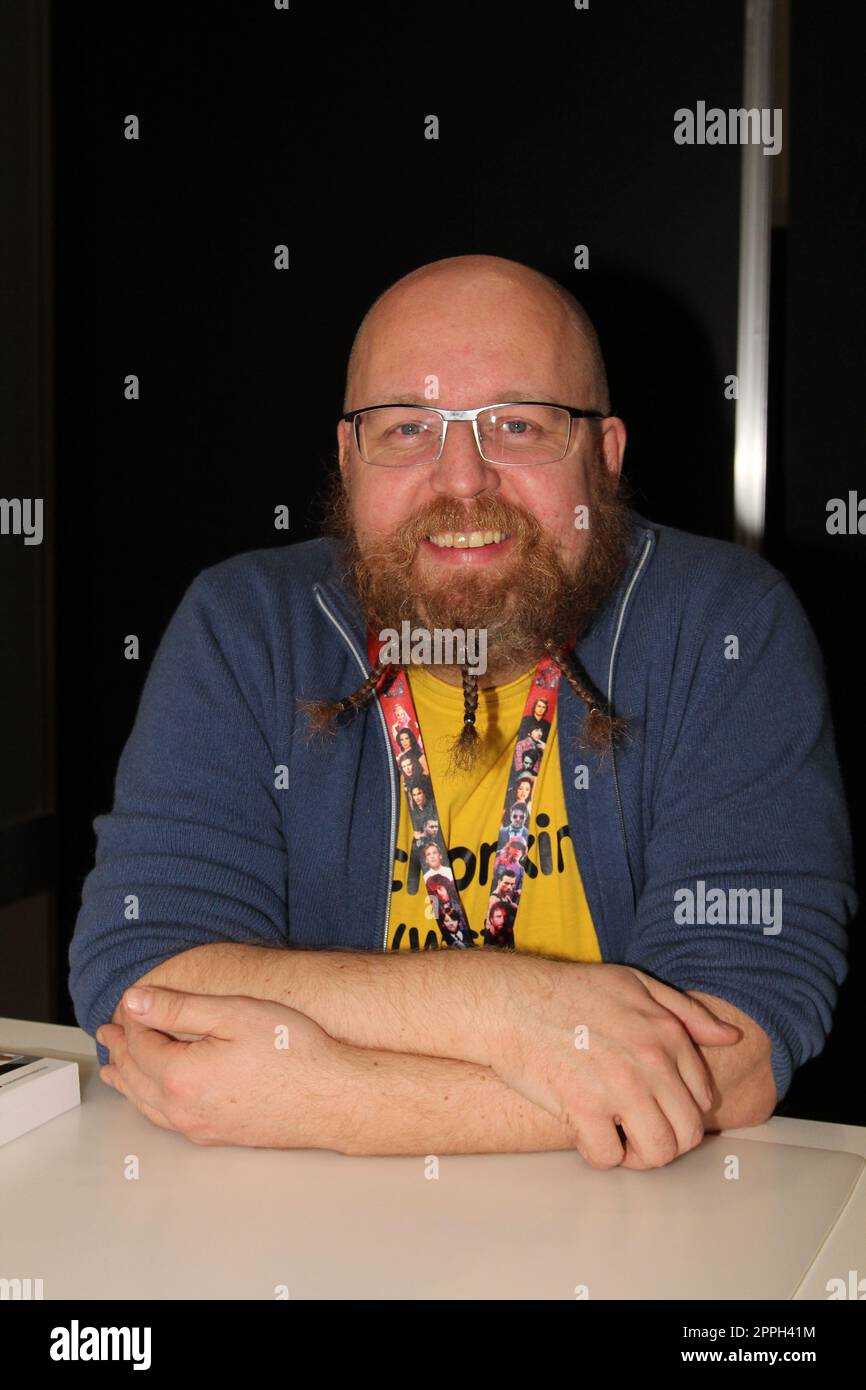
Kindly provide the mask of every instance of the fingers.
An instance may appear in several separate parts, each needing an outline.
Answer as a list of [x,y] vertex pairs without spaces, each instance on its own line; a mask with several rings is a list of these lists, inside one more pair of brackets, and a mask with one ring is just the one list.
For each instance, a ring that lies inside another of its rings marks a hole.
[[129,1089],[115,1066],[107,1065],[100,1068],[100,1075],[103,1080],[127,1099],[149,1120],[161,1128],[170,1130],[174,1128],[164,1115],[141,1100]]
[[690,1039],[683,1039],[684,1045],[677,1050],[676,1065],[681,1080],[702,1112],[711,1110],[715,1102],[713,1085],[709,1069],[697,1048]]
[[[614,1090],[619,1111],[608,1117],[597,1116],[587,1119],[578,1106],[573,1111],[578,1150],[592,1167],[607,1168],[618,1165],[633,1168],[651,1168],[663,1166],[702,1143],[705,1131],[703,1112],[712,1108],[713,1098],[706,1068],[694,1045],[680,1032],[681,1046],[660,1046],[650,1071],[635,1074],[629,1082],[621,1081]],[[680,1026],[668,1018],[667,1027],[676,1030]]]
[[667,1165],[684,1150],[677,1127],[671,1122],[659,1103],[653,1096],[648,1095],[634,1100],[624,1109],[620,1122],[627,1140],[626,1151],[623,1162],[625,1166],[650,1168]]
[[190,1049],[206,1046],[212,1040],[208,1037],[192,1043],[179,1041],[148,1026],[143,1026],[130,1019],[126,1029],[126,1043],[127,1055],[136,1065],[140,1073],[146,1073],[160,1092],[165,1092],[169,1071],[176,1073],[190,1054]]
[[580,1118],[574,1148],[592,1168],[605,1169],[621,1166],[637,1169],[647,1169],[665,1166],[681,1154],[696,1146],[703,1137],[703,1126],[696,1108],[688,1102],[682,1107],[672,1106],[675,1118],[673,1124],[658,1101],[652,1095],[632,1102],[621,1116],[594,1119]]
[[717,1018],[703,1002],[637,971],[643,985],[654,1000],[675,1015],[688,1031],[693,1042],[703,1046],[721,1046],[733,1044],[740,1040],[741,1030],[735,1025]]
[[159,1030],[164,1033],[181,1033],[199,1037],[209,1035],[227,1039],[237,1035],[233,1020],[235,1012],[233,997],[200,995],[149,985],[126,990],[122,1002],[126,1015],[149,1028]]
[[708,1070],[696,1047],[683,1032],[679,1022],[669,1015],[661,1021],[657,1050],[645,1056],[642,1078],[636,1088],[631,1087],[623,1101],[625,1117],[622,1122],[628,1136],[632,1152],[649,1166],[659,1166],[697,1146],[704,1137],[703,1113],[712,1109],[713,1097]]
[[612,1117],[603,1118],[581,1117],[578,1123],[575,1146],[579,1154],[592,1168],[609,1169],[622,1163],[624,1153],[623,1145]]
[[163,1113],[146,1102],[129,1086],[122,1075],[118,1066],[113,1063],[100,1067],[100,1078],[127,1099],[148,1119],[159,1127],[170,1130],[174,1128]]
[[164,1090],[157,1079],[140,1065],[133,1052],[135,1039],[160,1038],[164,1043],[168,1040],[130,1023],[126,1028],[114,1025],[106,1025],[99,1030],[100,1040],[109,1050],[110,1064],[100,1070],[101,1078],[115,1085],[117,1089],[152,1118],[151,1111],[161,1115],[167,1127],[172,1128],[165,1111],[166,1099]]
[[679,1020],[667,1010],[662,1017],[654,1021],[655,1042],[645,1045],[641,1052],[641,1067],[646,1093],[659,1095],[659,1084],[664,1083],[667,1095],[680,1097],[683,1102],[696,1105],[701,1112],[710,1109],[714,1099],[708,1069],[697,1047],[685,1031]]
[[661,1161],[666,1162],[696,1147],[702,1142],[705,1132],[702,1108],[698,1107],[677,1070],[673,1068],[671,1075],[660,1077],[654,1092],[654,1098],[674,1136],[675,1146],[669,1158]]
[[643,1170],[665,1166],[682,1154],[698,1146],[703,1139],[704,1129],[700,1113],[688,1094],[683,1089],[679,1095],[666,1095],[662,1100],[650,1095],[635,1098],[623,1109],[623,1113],[604,1120],[580,1120],[574,1147],[592,1168],[607,1169],[617,1166]]

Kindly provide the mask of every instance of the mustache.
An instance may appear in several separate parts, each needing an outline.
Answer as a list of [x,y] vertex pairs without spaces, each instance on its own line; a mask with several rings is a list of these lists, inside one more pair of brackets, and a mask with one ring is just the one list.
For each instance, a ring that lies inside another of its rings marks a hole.
[[419,542],[432,534],[454,531],[473,532],[497,531],[507,533],[520,547],[535,543],[542,535],[541,525],[533,515],[514,505],[492,496],[479,499],[469,508],[449,498],[440,498],[397,527],[387,543],[393,559],[397,564],[410,562],[414,558]]

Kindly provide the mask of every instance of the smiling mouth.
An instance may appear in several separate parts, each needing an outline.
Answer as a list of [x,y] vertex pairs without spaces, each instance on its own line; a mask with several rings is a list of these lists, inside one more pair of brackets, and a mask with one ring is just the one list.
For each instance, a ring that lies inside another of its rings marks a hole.
[[474,531],[470,532],[454,531],[449,531],[433,534],[426,537],[428,541],[440,548],[478,548],[498,544],[509,538],[509,533],[495,531]]

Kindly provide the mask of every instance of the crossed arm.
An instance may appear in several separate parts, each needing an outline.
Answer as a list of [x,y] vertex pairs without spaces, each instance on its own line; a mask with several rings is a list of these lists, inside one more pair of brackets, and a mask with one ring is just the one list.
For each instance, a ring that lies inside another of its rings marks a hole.
[[[232,996],[223,1002],[270,1001],[295,1019],[313,1020],[327,1038],[326,1054],[311,1041],[299,1087],[320,1067],[330,1101],[314,1106],[296,1097],[299,1129],[281,1131],[281,1146],[331,1147],[354,1154],[513,1152],[577,1148],[593,1166],[657,1167],[699,1142],[704,1130],[761,1123],[771,1115],[776,1099],[769,1038],[753,1019],[727,1002],[703,993],[681,994],[628,967],[601,964],[584,965],[510,953],[439,952],[378,954],[284,949],[217,942],[185,951],[154,968],[137,982],[201,996]],[[108,1029],[105,1037],[121,1070],[138,1030],[121,1001],[112,1020],[127,1030]],[[590,1046],[582,1057],[575,1051],[574,1029],[587,1026]],[[621,1119],[626,1145],[615,1127]]]

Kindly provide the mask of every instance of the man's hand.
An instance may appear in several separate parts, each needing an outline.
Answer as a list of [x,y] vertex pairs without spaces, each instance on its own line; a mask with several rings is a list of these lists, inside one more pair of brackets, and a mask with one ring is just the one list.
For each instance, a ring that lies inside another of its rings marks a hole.
[[505,1083],[559,1119],[574,1134],[576,1147],[591,1167],[659,1167],[702,1142],[704,1131],[703,1117],[714,1101],[708,1070],[695,1044],[718,1047],[736,1043],[742,1034],[735,1025],[718,1020],[701,1001],[656,981],[633,967],[560,962],[537,958],[533,970],[513,975],[515,987],[505,992],[506,1006],[495,1027],[488,1063]]
[[[102,1079],[119,1091],[156,1125],[181,1132],[194,1143],[278,1147],[339,1147],[338,1137],[346,1124],[346,1073],[341,1063],[342,1046],[304,1014],[275,1003],[242,997],[194,995],[163,988],[128,991],[122,1003],[123,1024],[105,1024],[96,1036],[110,1051],[110,1064],[100,1069]],[[149,1008],[133,1013],[128,1004],[135,994],[149,996]],[[322,1133],[334,1135],[333,1146],[322,1141]],[[179,1042],[174,1034],[197,1039]]]

